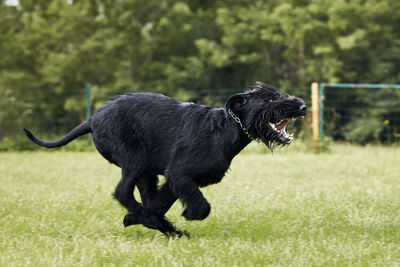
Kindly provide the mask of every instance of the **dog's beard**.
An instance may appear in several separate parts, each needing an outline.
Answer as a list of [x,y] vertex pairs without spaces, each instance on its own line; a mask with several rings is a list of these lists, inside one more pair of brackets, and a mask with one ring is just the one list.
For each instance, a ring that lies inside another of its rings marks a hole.
[[251,127],[251,134],[257,137],[258,140],[262,142],[267,146],[269,150],[273,151],[276,147],[288,145],[292,142],[293,138],[293,134],[288,133],[287,130],[289,123],[294,122],[298,117],[304,118],[304,115],[289,116],[289,114],[284,114],[281,112],[272,112],[264,111],[254,116],[253,127]]

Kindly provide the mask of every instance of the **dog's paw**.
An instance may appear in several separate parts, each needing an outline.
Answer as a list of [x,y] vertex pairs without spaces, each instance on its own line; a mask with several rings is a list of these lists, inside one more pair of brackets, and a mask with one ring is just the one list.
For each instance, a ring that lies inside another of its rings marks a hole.
[[134,213],[128,213],[125,217],[123,221],[125,227],[132,225],[142,224],[144,226],[148,228],[158,230],[167,236],[172,237],[176,236],[180,238],[184,236],[189,237],[189,235],[186,231],[182,231],[176,230],[174,226],[163,216],[152,214],[145,210],[142,210],[137,213],[133,214]]
[[129,213],[125,215],[123,222],[124,226],[127,227],[131,225],[133,225],[140,224],[141,222],[140,223],[139,218],[136,214],[130,213]]
[[149,215],[141,217],[141,223],[148,228],[153,229],[162,230],[165,226],[165,222],[164,218],[159,216],[153,215]]
[[176,230],[171,232],[166,232],[164,233],[166,237],[171,238],[176,238],[174,237],[181,238],[183,237],[190,238],[190,236],[189,232],[185,231]]
[[185,208],[182,214],[182,216],[186,218],[188,220],[204,220],[209,214],[211,210],[211,206],[206,202],[201,206],[196,209],[191,208],[188,206]]

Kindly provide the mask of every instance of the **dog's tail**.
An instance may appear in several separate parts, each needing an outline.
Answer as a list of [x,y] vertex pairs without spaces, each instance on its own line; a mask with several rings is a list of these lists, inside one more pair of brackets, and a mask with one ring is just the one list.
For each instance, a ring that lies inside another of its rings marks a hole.
[[90,121],[90,119],[89,119],[73,129],[65,136],[61,139],[57,141],[53,142],[48,142],[37,139],[30,131],[25,128],[23,128],[23,130],[28,138],[35,143],[41,146],[48,148],[53,148],[62,146],[67,144],[73,140],[80,136],[91,132]]

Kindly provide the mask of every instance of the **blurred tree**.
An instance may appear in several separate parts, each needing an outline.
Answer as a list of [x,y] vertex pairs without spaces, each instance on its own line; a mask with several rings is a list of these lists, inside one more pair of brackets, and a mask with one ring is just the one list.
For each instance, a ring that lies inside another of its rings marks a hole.
[[[89,82],[93,85],[95,105],[112,95],[129,91],[149,90],[165,93],[185,100],[194,98],[200,94],[217,94],[216,89],[227,88],[226,94],[248,86],[256,80],[262,80],[278,87],[302,87],[307,89],[311,81],[381,83],[399,83],[400,76],[400,2],[396,0],[300,0],[284,0],[278,1],[256,0],[249,1],[219,0],[196,1],[182,0],[91,0],[87,1],[71,0],[19,0],[19,6],[7,6],[3,0],[0,5],[0,138],[20,132],[22,126],[47,130],[54,133],[63,133],[84,119],[84,85]],[[367,96],[360,95],[363,101],[369,101]]]

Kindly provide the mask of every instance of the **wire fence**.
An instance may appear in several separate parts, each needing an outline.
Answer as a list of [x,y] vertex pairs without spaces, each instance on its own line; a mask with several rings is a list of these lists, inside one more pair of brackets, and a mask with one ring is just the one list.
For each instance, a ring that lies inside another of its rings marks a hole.
[[400,89],[390,88],[347,88],[336,87],[325,89],[324,111],[323,115],[324,125],[324,134],[331,137],[335,140],[349,141],[362,144],[369,143],[398,143],[400,140]]
[[[369,143],[400,143],[400,89],[384,88],[379,89],[357,88],[326,88],[324,106],[324,134],[336,141],[346,141],[364,144]],[[3,116],[0,122],[0,129],[2,133],[0,141],[5,138],[19,138],[23,139],[21,127],[30,127],[37,132],[38,136],[50,138],[57,138],[86,119],[87,115],[87,93],[85,88],[59,91],[50,89],[45,95],[33,99],[34,105],[18,106],[21,101],[11,102],[4,110]],[[171,94],[160,92],[180,100],[218,107],[223,107],[227,99],[233,94],[243,92],[243,89],[226,88],[228,89],[221,89],[188,90]],[[92,112],[113,96],[133,91],[128,89],[120,90],[108,90],[92,87],[90,94],[90,105],[89,110]],[[306,120],[298,121],[288,129],[298,137],[307,138],[311,137],[311,116],[306,116]],[[284,95],[292,95],[303,98],[311,112],[311,91],[309,87],[300,88],[284,88],[279,91]],[[24,120],[17,120],[14,118],[22,118],[26,116]],[[142,90],[146,92],[152,90]]]

